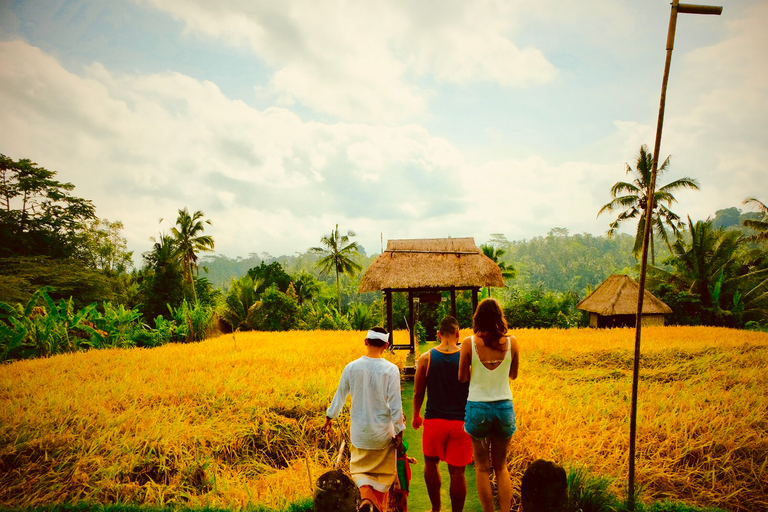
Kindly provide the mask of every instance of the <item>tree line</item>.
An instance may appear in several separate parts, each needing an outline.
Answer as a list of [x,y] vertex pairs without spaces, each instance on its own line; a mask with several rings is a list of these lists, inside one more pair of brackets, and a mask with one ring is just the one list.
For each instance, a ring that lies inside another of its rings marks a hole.
[[[73,195],[74,185],[56,180],[56,174],[27,159],[15,161],[0,154],[0,360],[105,346],[153,346],[171,341],[195,341],[214,331],[313,329],[364,329],[383,322],[384,305],[380,293],[357,294],[360,277],[376,256],[368,256],[354,240],[354,231],[341,232],[338,225],[319,239],[320,244],[294,256],[251,255],[235,259],[213,254],[216,242],[204,231],[211,223],[202,212],[180,208],[170,231],[149,239],[152,245],[142,256],[142,268],[134,269],[125,239],[121,236],[122,222],[97,218],[92,202]],[[766,233],[767,207],[755,197],[744,201],[756,211],[744,213],[736,207],[716,212],[714,219],[687,222],[672,210],[675,190],[699,188],[695,180],[683,177],[659,188],[651,218],[655,240],[648,288],[674,310],[667,323],[763,328],[768,325]],[[554,228],[545,236],[509,242],[503,234],[495,234],[479,248],[501,268],[508,288],[481,291],[500,299],[511,327],[573,327],[586,325],[586,316],[575,306],[611,273],[637,274],[638,241],[646,214],[644,206],[652,156],[642,147],[635,168],[625,167],[635,181],[619,182],[610,189],[612,201],[601,208],[597,215],[620,211],[605,235],[571,234],[565,228]],[[415,329],[424,336],[432,336],[433,325],[448,312],[448,301],[418,307],[418,326],[407,325],[407,297],[403,294],[393,294],[394,327]],[[471,296],[467,293],[458,293],[457,316],[463,328],[471,325]],[[637,220],[636,236],[618,233],[619,224]],[[660,176],[669,170],[669,158],[660,167]]]

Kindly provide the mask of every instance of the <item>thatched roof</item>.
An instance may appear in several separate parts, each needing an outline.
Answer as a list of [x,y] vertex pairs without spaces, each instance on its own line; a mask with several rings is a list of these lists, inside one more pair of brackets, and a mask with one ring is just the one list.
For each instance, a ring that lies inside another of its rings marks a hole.
[[[602,283],[587,297],[578,304],[576,308],[604,316],[636,314],[639,289],[639,285],[631,276],[614,274],[610,276]],[[669,314],[673,311],[663,302],[651,294],[648,290],[644,290],[643,309],[642,314]]]
[[440,238],[438,239],[411,239],[389,240],[385,251],[372,263],[363,276],[359,288],[360,293],[385,289],[442,288],[457,287],[505,287],[500,268],[475,245],[473,238]]

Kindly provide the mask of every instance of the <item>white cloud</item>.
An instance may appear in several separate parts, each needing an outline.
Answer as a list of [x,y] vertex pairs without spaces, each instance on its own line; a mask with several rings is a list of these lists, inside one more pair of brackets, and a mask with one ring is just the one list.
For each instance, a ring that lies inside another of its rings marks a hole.
[[[32,157],[45,167],[59,172],[59,179],[75,183],[77,195],[94,200],[100,217],[124,221],[131,247],[139,251],[168,224],[157,225],[159,217],[172,222],[179,207],[201,210],[215,223],[212,232],[224,253],[247,254],[250,248],[268,242],[288,253],[309,247],[315,240],[301,240],[295,233],[300,226],[317,237],[341,219],[381,218],[399,222],[439,216],[447,209],[442,200],[462,195],[456,184],[461,157],[451,145],[418,126],[384,127],[357,124],[304,122],[285,109],[273,107],[261,111],[225,97],[215,85],[176,73],[145,75],[113,74],[97,63],[90,66],[80,76],[63,68],[57,61],[36,48],[19,41],[0,43],[0,106],[13,129],[0,133],[0,147],[13,158]],[[240,234],[231,234],[234,225]]]
[[455,0],[448,2],[373,2],[335,1],[274,3],[182,1],[151,1],[156,7],[185,22],[188,31],[223,40],[232,45],[246,46],[273,68],[274,72],[268,86],[258,85],[260,91],[274,94],[284,107],[299,102],[322,114],[329,114],[345,120],[391,124],[424,116],[429,95],[417,82],[420,76],[432,77],[439,82],[467,83],[480,81],[493,82],[505,87],[522,87],[549,82],[555,75],[555,69],[536,48],[518,48],[511,38],[512,12],[499,2],[468,3]]

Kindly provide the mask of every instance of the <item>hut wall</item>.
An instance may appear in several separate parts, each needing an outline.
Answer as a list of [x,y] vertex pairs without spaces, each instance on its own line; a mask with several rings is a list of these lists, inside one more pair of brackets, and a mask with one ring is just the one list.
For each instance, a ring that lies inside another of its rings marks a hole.
[[641,319],[641,326],[665,326],[665,316],[662,314],[644,314]]
[[[603,316],[596,313],[590,312],[590,328],[597,328],[635,327],[636,315],[623,315]],[[665,326],[665,316],[662,314],[644,314],[641,319],[641,324],[643,327],[648,326]]]

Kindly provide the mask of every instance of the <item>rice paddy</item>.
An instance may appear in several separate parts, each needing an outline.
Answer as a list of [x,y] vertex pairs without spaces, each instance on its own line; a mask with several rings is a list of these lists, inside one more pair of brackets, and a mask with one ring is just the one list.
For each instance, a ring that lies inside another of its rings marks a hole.
[[[242,508],[258,504],[276,508],[311,496],[316,478],[331,467],[348,420],[344,414],[333,435],[325,437],[319,431],[343,365],[364,353],[363,332],[231,333],[195,344],[172,344],[153,349],[116,349],[73,354],[0,365],[0,506],[27,506],[78,502]],[[666,499],[736,511],[752,511],[768,509],[768,334],[707,327],[652,327],[643,330],[636,473],[642,501]],[[520,377],[512,383],[518,422],[508,462],[516,490],[527,464],[540,457],[614,479],[614,492],[623,496],[626,481],[634,329],[515,330],[521,347]],[[405,353],[397,352],[390,358],[402,366]],[[394,333],[402,341],[408,333]]]

